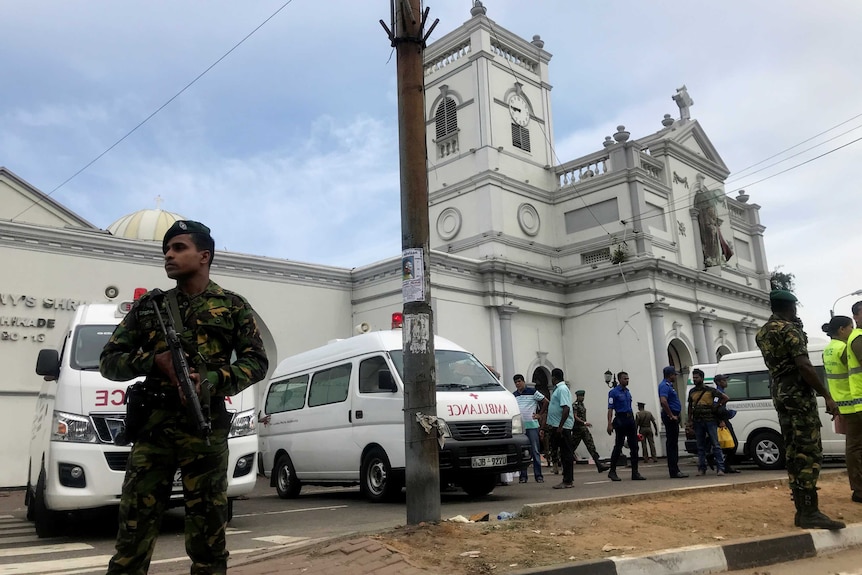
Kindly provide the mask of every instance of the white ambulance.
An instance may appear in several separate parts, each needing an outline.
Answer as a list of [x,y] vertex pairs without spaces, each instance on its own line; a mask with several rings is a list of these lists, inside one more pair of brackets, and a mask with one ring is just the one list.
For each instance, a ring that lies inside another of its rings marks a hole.
[[[771,397],[770,387],[771,379],[760,350],[726,354],[715,364],[700,367],[711,377],[719,373],[727,376],[728,385],[724,392],[730,397],[726,407],[730,410],[735,410],[736,414],[731,420],[738,441],[737,456],[751,457],[758,468],[770,470],[783,468],[785,464],[785,450],[777,415]],[[843,458],[845,454],[845,436],[836,433],[831,416],[826,413],[824,398],[817,396],[818,412],[821,422],[821,437],[824,458]],[[822,355],[826,342],[814,341],[808,345],[809,357],[821,380],[826,381]],[[696,453],[695,443],[686,441],[686,449]]]
[[[364,495],[373,502],[389,500],[401,493],[405,478],[405,446],[402,330],[388,330],[362,334],[287,358],[278,365],[266,389],[260,429],[260,472],[268,477],[282,499],[297,497],[303,485],[347,486],[359,484]],[[520,470],[530,462],[529,445],[515,398],[476,357],[454,343],[435,336],[436,388],[436,410],[444,436],[444,445],[439,451],[440,482],[460,485],[469,495],[482,496],[493,490],[501,473]]]
[[[50,537],[61,532],[72,511],[118,505],[130,447],[115,446],[114,439],[122,427],[125,416],[125,390],[132,382],[115,382],[104,379],[99,372],[99,357],[103,347],[124,315],[131,307],[131,301],[118,304],[85,304],[78,308],[59,350],[47,349],[40,350],[35,371],[45,379],[39,393],[30,441],[29,473],[25,498],[28,519],[34,520],[38,537]],[[255,394],[253,386],[235,396],[226,398],[226,406],[232,417],[229,439],[228,495],[230,517],[234,498],[251,492],[255,484],[254,463],[257,451]],[[178,470],[175,477],[171,505],[182,505],[182,489]]]

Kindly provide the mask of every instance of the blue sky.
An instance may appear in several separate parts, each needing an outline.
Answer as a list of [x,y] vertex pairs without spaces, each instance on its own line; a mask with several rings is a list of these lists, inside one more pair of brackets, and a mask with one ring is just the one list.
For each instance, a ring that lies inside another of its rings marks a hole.
[[[849,265],[854,208],[860,203],[855,166],[862,164],[862,141],[759,184],[749,184],[862,136],[862,116],[790,152],[794,154],[849,129],[849,133],[758,174],[736,172],[861,113],[862,3],[730,0],[710,3],[670,0],[661,3],[486,0],[490,19],[527,39],[539,33],[552,57],[550,68],[556,154],[562,163],[593,151],[622,123],[637,138],[658,130],[663,113],[679,113],[670,97],[685,83],[694,101],[692,117],[700,121],[732,172],[726,191],[744,187],[761,208],[770,265],[795,274],[808,332],[817,332],[835,298],[862,287],[859,265]],[[221,249],[352,268],[395,255],[401,250],[394,54],[377,20],[388,20],[389,2],[294,0],[249,39],[146,124],[53,196],[102,229],[129,212],[156,206],[156,195],[164,199],[161,207],[210,224]],[[4,3],[0,58],[5,84],[0,94],[0,163],[47,193],[112,145],[283,5],[285,1],[88,0],[33,0]],[[471,0],[429,2],[431,17],[441,19],[432,41],[468,20]]]

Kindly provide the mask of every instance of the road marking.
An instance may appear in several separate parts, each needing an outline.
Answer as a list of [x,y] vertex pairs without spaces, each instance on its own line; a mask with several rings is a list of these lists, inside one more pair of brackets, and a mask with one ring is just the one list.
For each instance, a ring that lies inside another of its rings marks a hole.
[[279,545],[286,545],[296,543],[302,541],[308,540],[308,537],[295,537],[289,536],[276,535],[272,536],[268,536],[264,537],[253,538],[253,540],[262,541]]
[[27,521],[15,521],[13,522],[8,522],[0,523],[0,532],[8,529],[16,528],[27,527],[33,528],[33,524]]
[[19,527],[3,530],[2,533],[3,536],[10,535],[15,535],[30,534],[34,533],[34,528],[32,525],[25,527]]
[[11,519],[15,517],[11,515],[0,515],[0,519]]
[[109,555],[78,558],[69,558],[58,560],[11,564],[9,565],[0,565],[0,575],[43,575],[57,572],[68,574],[70,569],[80,569],[102,567],[106,566],[111,558]]
[[41,541],[43,542],[47,539],[40,539],[37,535],[33,534],[34,535],[26,535],[15,537],[4,537],[0,538],[0,545],[8,545]]
[[90,550],[94,547],[83,543],[61,543],[63,544],[42,545],[26,547],[14,549],[0,549],[0,557],[10,557],[26,555],[31,555],[62,552]]
[[599,480],[601,481],[588,482],[584,482],[584,485],[588,485],[599,484],[608,483],[611,481],[609,480]]
[[250,533],[253,531],[247,530],[235,530],[229,529],[225,532],[226,535],[230,535],[243,534]]
[[266,512],[249,514],[235,514],[234,518],[243,517],[252,517],[262,515],[293,513],[311,511],[331,510],[347,508],[347,505],[340,505],[336,506],[317,507],[298,509]]

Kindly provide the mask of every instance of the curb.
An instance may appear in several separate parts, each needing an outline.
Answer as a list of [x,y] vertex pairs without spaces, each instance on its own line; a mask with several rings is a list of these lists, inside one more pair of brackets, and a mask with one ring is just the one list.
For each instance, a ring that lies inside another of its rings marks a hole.
[[862,524],[851,524],[844,529],[835,531],[815,530],[769,537],[748,539],[720,545],[700,545],[656,552],[641,557],[618,557],[573,563],[554,567],[536,568],[515,572],[510,575],[662,575],[722,573],[728,571],[760,567],[807,558],[862,544]]

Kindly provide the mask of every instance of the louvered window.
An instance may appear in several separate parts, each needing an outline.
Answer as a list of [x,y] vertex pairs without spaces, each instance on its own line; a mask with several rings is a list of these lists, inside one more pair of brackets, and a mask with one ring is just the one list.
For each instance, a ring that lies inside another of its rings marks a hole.
[[436,139],[440,140],[456,132],[458,128],[457,121],[456,102],[451,98],[445,98],[438,107],[435,116]]
[[516,147],[528,152],[531,152],[529,129],[514,123],[512,123],[512,144]]

